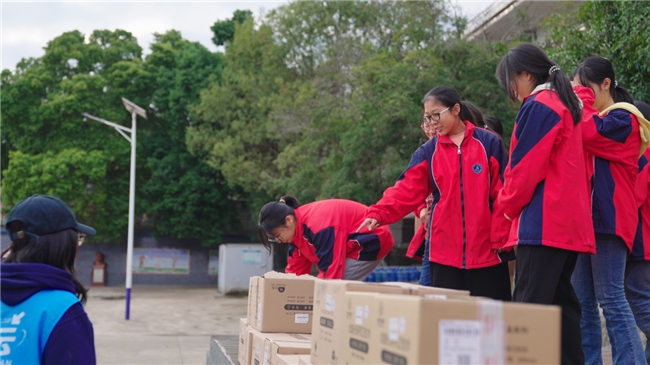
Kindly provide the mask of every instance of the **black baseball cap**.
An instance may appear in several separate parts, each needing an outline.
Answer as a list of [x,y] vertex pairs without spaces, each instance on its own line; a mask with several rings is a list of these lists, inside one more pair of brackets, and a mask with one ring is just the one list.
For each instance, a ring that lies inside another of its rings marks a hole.
[[22,238],[26,235],[38,238],[39,236],[56,233],[68,229],[73,229],[79,232],[89,235],[96,235],[95,229],[91,227],[77,222],[72,212],[64,202],[55,197],[44,195],[34,195],[17,203],[10,212],[6,222],[7,226],[12,222],[19,221],[28,227],[22,231],[14,232],[7,227],[11,238],[14,240]]

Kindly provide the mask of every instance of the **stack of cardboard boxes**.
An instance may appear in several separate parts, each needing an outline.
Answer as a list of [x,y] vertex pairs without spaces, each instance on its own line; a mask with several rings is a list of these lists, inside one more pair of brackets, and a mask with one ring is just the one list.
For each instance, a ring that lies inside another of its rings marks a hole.
[[314,284],[315,278],[307,275],[299,276],[270,272],[261,277],[251,277],[249,286],[248,309],[248,317],[240,320],[239,361],[241,365],[296,365],[300,354],[309,355],[311,346],[311,338]]
[[262,277],[251,278],[248,319],[242,319],[240,339],[240,360],[241,365],[294,364],[316,365],[363,364],[551,364],[560,364],[560,311],[559,307],[500,302],[483,298],[470,297],[468,292],[426,287],[402,283],[385,283],[379,284],[340,280],[321,280],[303,276],[269,273]]

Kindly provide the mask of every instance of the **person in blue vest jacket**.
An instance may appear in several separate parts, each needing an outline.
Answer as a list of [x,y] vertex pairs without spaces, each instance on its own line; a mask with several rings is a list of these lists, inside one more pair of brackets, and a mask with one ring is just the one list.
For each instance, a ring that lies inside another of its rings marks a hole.
[[69,208],[58,198],[41,195],[34,195],[18,203],[10,212],[6,225],[12,241],[2,255],[3,259],[0,267],[1,317],[0,364],[24,365],[41,364],[92,365],[96,363],[93,328],[82,306],[86,299],[86,290],[75,277],[74,265],[78,247],[86,235],[95,235],[95,229],[78,223]]

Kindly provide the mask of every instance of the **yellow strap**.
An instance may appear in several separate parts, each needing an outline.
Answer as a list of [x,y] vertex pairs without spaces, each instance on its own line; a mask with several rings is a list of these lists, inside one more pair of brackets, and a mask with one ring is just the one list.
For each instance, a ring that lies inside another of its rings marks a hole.
[[624,102],[620,102],[614,104],[600,112],[599,115],[601,117],[605,115],[610,111],[616,109],[622,109],[627,111],[635,115],[639,123],[639,130],[641,138],[641,143],[639,157],[644,153],[650,143],[650,123],[638,109],[635,105],[628,103]]

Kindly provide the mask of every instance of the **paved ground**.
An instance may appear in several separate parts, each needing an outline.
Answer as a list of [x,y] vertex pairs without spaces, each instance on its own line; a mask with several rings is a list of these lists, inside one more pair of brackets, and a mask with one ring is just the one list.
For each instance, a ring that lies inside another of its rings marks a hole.
[[94,287],[90,289],[86,310],[94,326],[97,361],[99,365],[140,365],[149,364],[172,365],[194,365],[205,364],[210,335],[221,334],[238,335],[239,319],[246,316],[248,298],[224,296],[218,293],[214,287],[191,287],[145,286],[132,289],[131,310],[131,317],[129,321],[124,320],[125,309],[124,288],[116,287]]
[[[219,294],[214,287],[146,286],[137,286],[132,290],[131,317],[129,321],[124,320],[125,308],[124,287],[91,287],[86,310],[94,327],[98,365],[202,365],[206,363],[206,353],[209,348],[209,335],[238,335],[239,318],[246,317],[247,305],[247,298],[226,296]],[[611,365],[611,351],[605,338],[604,345],[604,365]]]

